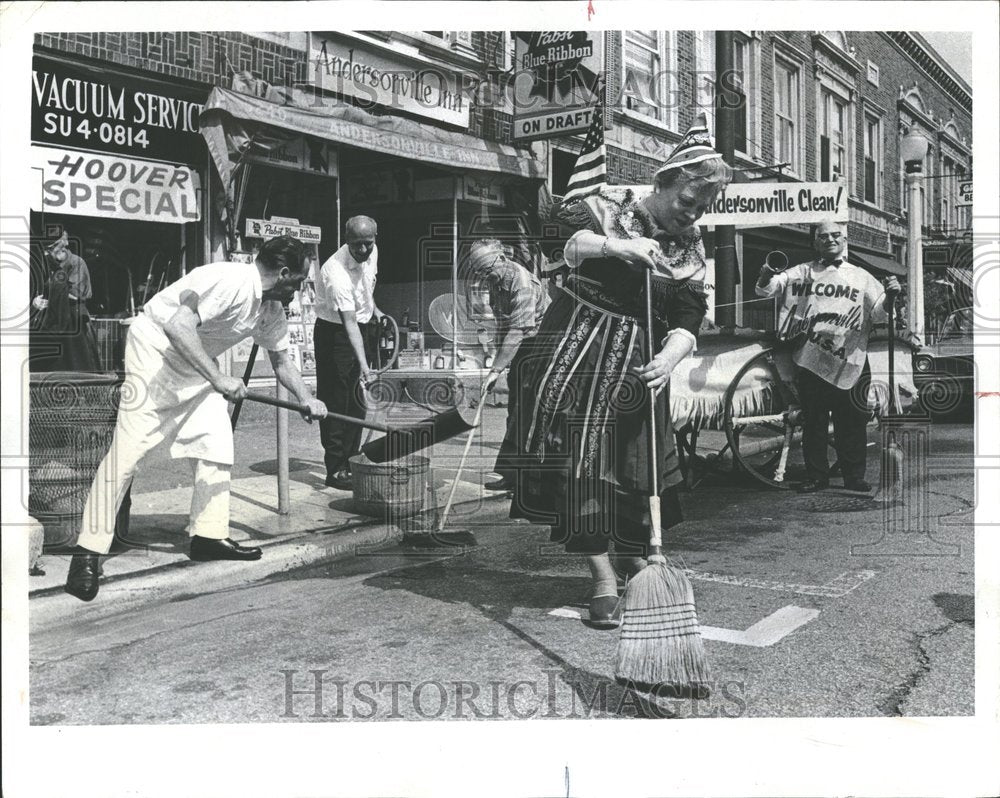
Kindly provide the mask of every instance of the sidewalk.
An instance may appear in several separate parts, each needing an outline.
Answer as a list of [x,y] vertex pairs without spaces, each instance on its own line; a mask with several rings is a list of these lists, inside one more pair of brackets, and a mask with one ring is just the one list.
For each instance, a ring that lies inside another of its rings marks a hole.
[[[465,434],[418,453],[431,459],[430,487],[422,514],[405,519],[366,516],[356,511],[352,492],[327,488],[317,427],[289,412],[290,513],[279,516],[276,471],[275,409],[246,402],[235,434],[236,462],[232,474],[231,539],[259,546],[265,551],[261,561],[194,563],[187,558],[188,538],[185,528],[191,496],[190,465],[185,461],[171,461],[163,454],[154,453],[133,486],[129,542],[135,546],[104,559],[101,592],[95,601],[86,605],[62,591],[71,555],[45,552],[41,560],[46,575],[29,578],[30,617],[34,630],[58,624],[68,617],[94,617],[120,613],[139,603],[161,600],[179,600],[200,590],[216,590],[252,582],[293,567],[355,554],[358,550],[391,545],[414,535],[425,541],[437,528],[439,513],[446,503],[467,438]],[[484,501],[501,505],[507,495],[484,490],[483,483],[496,478],[492,470],[506,424],[507,407],[487,405],[457,487],[453,507],[445,532],[462,528],[461,518],[477,511]],[[416,409],[414,418],[425,417],[427,412]]]

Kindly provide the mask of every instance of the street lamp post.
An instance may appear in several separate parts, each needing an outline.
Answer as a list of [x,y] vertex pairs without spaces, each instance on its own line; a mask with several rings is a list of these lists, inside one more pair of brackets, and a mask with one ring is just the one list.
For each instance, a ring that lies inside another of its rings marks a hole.
[[901,152],[905,167],[905,182],[909,197],[908,230],[908,289],[907,293],[908,319],[910,331],[920,344],[924,339],[924,320],[922,242],[923,203],[921,196],[921,189],[923,182],[923,164],[928,148],[928,141],[913,128],[901,139]]

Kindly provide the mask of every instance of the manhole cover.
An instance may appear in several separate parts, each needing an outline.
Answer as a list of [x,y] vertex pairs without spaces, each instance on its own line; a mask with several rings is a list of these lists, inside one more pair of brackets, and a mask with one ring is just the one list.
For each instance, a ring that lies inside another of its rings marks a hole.
[[814,512],[861,512],[881,509],[882,505],[874,501],[871,497],[863,496],[859,497],[829,496],[812,499],[807,510]]

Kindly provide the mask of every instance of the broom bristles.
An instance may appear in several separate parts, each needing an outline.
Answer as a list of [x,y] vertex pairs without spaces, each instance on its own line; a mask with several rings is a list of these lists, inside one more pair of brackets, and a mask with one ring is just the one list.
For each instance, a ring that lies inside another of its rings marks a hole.
[[696,694],[704,692],[711,678],[699,628],[691,583],[680,570],[663,564],[651,564],[639,572],[628,584],[624,598],[624,612],[616,657],[615,675],[619,681],[652,686],[668,685],[684,690],[694,690]]

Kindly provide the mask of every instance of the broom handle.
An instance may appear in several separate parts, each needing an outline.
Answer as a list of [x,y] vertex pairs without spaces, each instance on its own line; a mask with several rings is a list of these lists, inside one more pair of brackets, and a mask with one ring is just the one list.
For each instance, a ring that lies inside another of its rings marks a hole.
[[[658,466],[657,435],[655,411],[655,392],[647,388],[649,403],[649,439],[650,481],[651,489],[649,498],[650,520],[650,557],[661,555],[661,512],[658,485]],[[654,342],[652,300],[652,282],[651,269],[645,268],[645,294],[648,350],[650,361],[654,355]]]
[[[243,385],[248,384],[252,374],[259,349],[259,345],[255,342],[252,346],[243,377]],[[242,409],[243,399],[235,401],[231,419],[231,425],[234,432]]]
[[889,310],[888,327],[889,336],[888,345],[888,376],[890,396],[890,406],[892,415],[898,414],[899,410],[895,387],[895,296],[893,295]]
[[439,533],[443,531],[453,502],[459,480],[460,475],[463,469],[472,444],[473,438],[481,420],[482,410],[485,404],[486,390],[486,383],[484,382],[478,407],[473,423],[473,427],[469,432],[461,459],[449,492],[449,495],[439,523],[438,530]]
[[[245,397],[246,400],[257,402],[308,414],[309,408],[305,405],[253,392],[248,392]],[[391,432],[392,428],[384,424],[360,419],[328,411],[324,417],[387,433]]]

